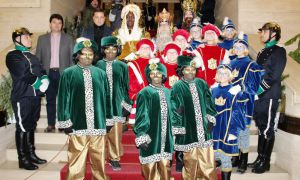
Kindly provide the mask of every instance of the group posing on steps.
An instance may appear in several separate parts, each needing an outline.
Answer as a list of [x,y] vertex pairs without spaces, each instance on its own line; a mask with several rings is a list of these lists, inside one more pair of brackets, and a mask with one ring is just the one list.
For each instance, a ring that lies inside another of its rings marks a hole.
[[[35,153],[34,132],[40,115],[41,99],[55,81],[51,80],[57,69],[59,75],[56,94],[58,127],[69,136],[68,153],[68,174],[66,179],[83,179],[85,174],[85,163],[88,152],[92,169],[93,179],[109,179],[105,170],[106,149],[108,152],[108,162],[115,171],[122,170],[120,160],[124,153],[121,141],[124,124],[131,123],[136,137],[135,142],[138,149],[142,175],[147,179],[171,179],[172,154],[175,153],[176,171],[182,172],[182,178],[188,180],[201,178],[212,180],[217,179],[216,167],[221,168],[223,180],[230,179],[233,166],[238,166],[238,173],[244,173],[248,167],[252,168],[252,172],[260,174],[270,170],[270,163],[277,125],[276,115],[280,97],[281,78],[286,62],[286,50],[277,44],[281,36],[281,28],[277,23],[271,22],[265,23],[259,30],[260,40],[266,45],[258,55],[256,61],[250,60],[248,38],[243,32],[238,33],[231,19],[225,18],[221,31],[213,24],[202,25],[197,19],[184,23],[184,28],[189,23],[188,29],[179,29],[173,32],[171,27],[170,14],[164,9],[159,15],[157,36],[151,38],[143,28],[139,27],[140,9],[136,4],[129,4],[123,7],[121,15],[123,20],[120,29],[109,35],[95,35],[96,39],[83,37],[77,39],[74,48],[72,42],[72,64],[60,72],[61,58],[56,48],[60,47],[63,35],[49,35],[51,51],[50,66],[49,73],[44,67],[45,61],[41,61],[41,57],[30,53],[32,32],[23,27],[13,31],[11,36],[16,48],[7,54],[6,63],[13,81],[11,100],[16,119],[16,143],[20,168],[31,170],[37,169],[39,164],[44,164],[48,161],[39,158]],[[248,164],[250,125],[253,118],[258,128],[258,156],[253,163]],[[104,17],[103,11],[95,10],[94,17]],[[50,21],[55,29],[54,20],[63,21],[56,14]],[[94,32],[104,32],[96,27]],[[218,40],[222,33],[223,41]],[[185,9],[193,13],[192,9]],[[169,38],[169,42],[162,41]],[[39,52],[44,52],[42,47]]]

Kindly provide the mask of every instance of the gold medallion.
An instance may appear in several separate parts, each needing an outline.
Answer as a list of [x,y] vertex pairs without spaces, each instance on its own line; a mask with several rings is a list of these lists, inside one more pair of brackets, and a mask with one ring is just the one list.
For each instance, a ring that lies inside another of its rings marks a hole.
[[208,68],[213,70],[217,68],[217,60],[213,58],[212,58],[208,60]]

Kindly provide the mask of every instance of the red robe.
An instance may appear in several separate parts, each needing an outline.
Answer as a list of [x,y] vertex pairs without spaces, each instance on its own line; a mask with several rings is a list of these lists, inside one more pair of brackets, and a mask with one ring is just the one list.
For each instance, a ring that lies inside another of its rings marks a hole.
[[197,76],[205,80],[207,83],[209,87],[215,83],[215,77],[217,69],[217,68],[224,57],[227,50],[220,47],[217,45],[206,45],[202,47],[201,46],[197,48],[197,50],[200,54],[202,57],[205,69],[203,72],[201,68],[198,69]]
[[[148,84],[145,73],[145,69],[149,62],[149,59],[148,59],[140,57],[134,61],[132,61],[128,63],[129,79],[129,95],[130,99],[135,100],[138,93],[138,92],[146,86],[148,85]],[[142,82],[139,82],[138,77],[140,75]],[[137,74],[135,74],[134,70],[134,66],[137,71]]]
[[164,84],[165,87],[170,89],[171,87],[172,89],[173,84],[176,82],[180,79],[177,74],[176,71],[176,69],[178,65],[176,64],[170,64],[165,62],[163,63],[166,67],[167,71],[167,80]]
[[145,73],[145,69],[149,62],[149,59],[148,59],[140,57],[134,61],[132,61],[128,63],[129,83],[129,91],[128,91],[130,100],[133,100],[133,104],[131,112],[130,111],[129,122],[130,124],[134,124],[135,120],[136,106],[136,101],[137,95],[141,89],[142,89],[148,85],[148,81],[147,81]]

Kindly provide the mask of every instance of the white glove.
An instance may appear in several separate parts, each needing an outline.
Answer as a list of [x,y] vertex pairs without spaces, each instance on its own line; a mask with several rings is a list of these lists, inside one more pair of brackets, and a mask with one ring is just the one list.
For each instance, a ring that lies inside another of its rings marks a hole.
[[258,100],[259,99],[258,95],[255,95],[254,98],[254,100]]
[[40,91],[44,93],[48,88],[49,84],[49,80],[48,79],[45,79],[41,80],[42,83],[39,89]]
[[124,59],[128,61],[132,61],[132,60],[136,59],[136,57],[135,53],[131,53],[124,58]]
[[151,21],[152,19],[152,17],[150,16],[148,16],[148,21]]
[[234,95],[238,94],[241,90],[241,86],[239,85],[237,85],[229,89],[229,92],[233,95]]
[[229,134],[228,141],[232,140],[236,140],[237,138],[235,135],[231,134]]
[[219,83],[215,82],[210,88],[211,89],[218,87]]
[[204,62],[203,64],[203,59],[199,52],[197,50],[193,50],[192,53],[196,55],[197,58],[196,58],[199,63],[201,70],[204,71],[205,69]]
[[114,22],[116,18],[116,15],[112,14],[112,12],[110,10],[109,17],[109,21]]

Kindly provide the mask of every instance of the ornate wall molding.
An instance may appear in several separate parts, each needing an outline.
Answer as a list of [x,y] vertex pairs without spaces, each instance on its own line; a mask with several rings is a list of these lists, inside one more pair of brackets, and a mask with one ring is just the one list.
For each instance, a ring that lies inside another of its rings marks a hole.
[[4,0],[0,0],[0,7],[4,8],[19,7],[40,7],[41,3],[40,1],[42,0],[26,0],[18,1]]

